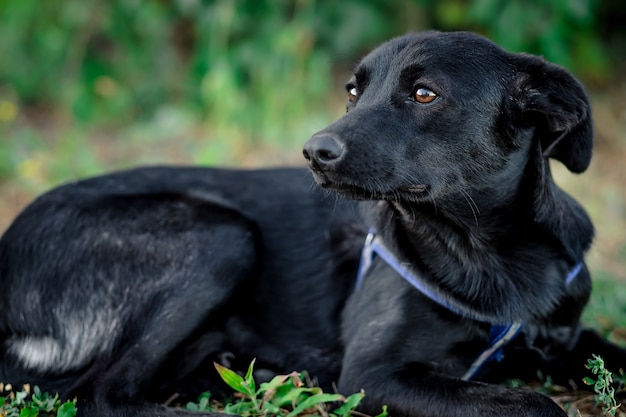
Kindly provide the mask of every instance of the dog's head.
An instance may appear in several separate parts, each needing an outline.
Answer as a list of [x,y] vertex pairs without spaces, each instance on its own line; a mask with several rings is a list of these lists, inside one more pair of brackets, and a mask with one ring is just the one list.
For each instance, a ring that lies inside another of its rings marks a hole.
[[304,146],[304,154],[318,184],[353,199],[399,200],[412,202],[447,201],[463,195],[476,200],[483,194],[494,200],[511,198],[502,191],[517,189],[529,160],[538,159],[536,166],[546,166],[548,157],[557,159],[573,172],[583,172],[590,162],[592,146],[592,128],[588,100],[580,83],[566,71],[536,56],[508,53],[487,39],[471,33],[422,32],[399,37],[379,46],[359,63],[346,87],[348,95],[347,115],[313,136]]
[[392,201],[395,206],[433,208],[439,213],[446,212],[452,222],[468,224],[493,211],[503,207],[524,215],[524,222],[536,224],[561,241],[572,258],[579,258],[590,244],[593,232],[589,219],[578,204],[554,185],[547,158],[558,160],[574,173],[583,172],[590,163],[593,141],[590,105],[583,87],[569,72],[536,56],[509,53],[479,35],[463,32],[444,33],[428,31],[399,37],[379,46],[359,63],[346,87],[348,98],[346,115],[309,139],[302,150],[316,181],[321,186],[352,199]]

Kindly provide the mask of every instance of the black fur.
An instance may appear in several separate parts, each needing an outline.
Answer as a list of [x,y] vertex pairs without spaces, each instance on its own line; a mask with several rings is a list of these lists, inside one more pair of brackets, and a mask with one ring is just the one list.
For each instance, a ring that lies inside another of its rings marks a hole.
[[[187,415],[182,411],[157,405],[176,393],[183,402],[203,391],[226,392],[211,364],[214,360],[243,371],[254,357],[261,376],[306,369],[327,390],[335,384],[345,395],[365,389],[362,411],[376,414],[385,403],[393,416],[566,416],[546,395],[495,384],[507,378],[533,379],[538,368],[558,383],[581,386],[585,361],[593,353],[602,355],[614,370],[626,364],[626,352],[579,327],[579,317],[590,293],[590,276],[585,266],[568,286],[564,278],[583,258],[592,241],[593,226],[581,206],[553,183],[547,158],[554,158],[576,173],[587,169],[593,148],[590,107],[583,88],[568,72],[535,56],[507,53],[486,39],[469,33],[424,32],[396,38],[378,47],[361,61],[346,88],[351,95],[346,116],[312,137],[303,147],[312,174],[300,168],[249,170],[172,167],[139,168],[68,184],[44,194],[22,212],[0,240],[1,354],[0,380],[14,384],[31,383],[66,397],[78,396],[80,415],[117,416]],[[487,364],[474,382],[459,379],[487,344],[489,323],[463,318],[425,297],[377,257],[357,290],[354,286],[361,248],[369,227],[373,227],[398,259],[447,297],[490,322],[524,321],[524,331],[506,347],[504,360]],[[414,97],[420,87],[437,94],[433,102],[422,104]]]

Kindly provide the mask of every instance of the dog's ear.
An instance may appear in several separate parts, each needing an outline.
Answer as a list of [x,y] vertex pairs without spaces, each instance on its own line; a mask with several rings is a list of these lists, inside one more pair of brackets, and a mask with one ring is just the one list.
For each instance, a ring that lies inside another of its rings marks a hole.
[[584,209],[572,198],[554,184],[546,158],[553,158],[561,162],[572,172],[580,173],[586,170],[590,163],[593,145],[593,134],[590,104],[586,93],[580,82],[566,70],[535,56],[517,53],[514,57],[515,69],[517,73],[510,100],[512,115],[511,120],[516,129],[522,128],[532,132],[534,141],[531,147],[531,159],[525,174],[529,192],[533,197],[534,220],[560,241],[573,262],[579,262],[590,245],[593,237],[593,226]]
[[524,126],[534,126],[536,139],[540,141],[543,156],[553,158],[561,162],[572,172],[579,173],[586,170],[590,162],[593,144],[593,134],[590,105],[587,95],[582,85],[569,72],[538,57],[519,53],[516,57],[518,75],[511,98],[517,118]]

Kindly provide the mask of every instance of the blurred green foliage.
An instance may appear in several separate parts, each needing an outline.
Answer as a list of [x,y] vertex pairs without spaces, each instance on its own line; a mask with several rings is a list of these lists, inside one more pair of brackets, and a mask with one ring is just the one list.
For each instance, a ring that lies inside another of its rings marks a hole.
[[[179,138],[190,162],[208,164],[236,161],[244,151],[267,145],[282,149],[299,146],[309,134],[341,114],[342,100],[329,99],[332,90],[341,93],[334,80],[342,80],[351,66],[373,45],[404,32],[427,29],[471,30],[483,33],[509,50],[536,53],[565,66],[591,82],[610,79],[618,73],[620,42],[612,42],[626,32],[619,17],[626,13],[626,3],[595,0],[417,0],[373,1],[347,0],[340,2],[305,0],[0,0],[0,178],[35,178],[45,186],[67,177],[88,175],[105,167],[119,167],[120,157],[106,159],[113,152],[101,149],[101,141],[121,146],[122,164],[129,164],[156,151],[149,147],[165,147],[165,137]],[[142,145],[141,158],[125,147],[133,142]],[[93,126],[100,130],[95,145],[76,138],[93,137]]]
[[511,51],[524,51],[543,55],[549,60],[560,64],[586,78],[599,78],[607,76],[610,66],[600,34],[599,8],[600,0],[509,1],[491,0],[476,0],[471,2],[459,1],[437,2],[436,15],[441,23],[446,27],[457,28],[469,23],[471,27],[484,30],[495,41]]
[[45,104],[59,107],[78,121],[128,123],[142,117],[149,117],[166,104],[188,107],[218,123],[241,123],[251,133],[269,123],[280,128],[286,111],[290,119],[306,118],[312,101],[320,105],[330,89],[331,72],[335,64],[349,64],[374,43],[410,30],[433,28],[448,30],[467,29],[482,32],[509,50],[542,54],[584,76],[600,78],[608,76],[611,65],[600,35],[600,0],[517,0],[504,2],[499,0],[419,0],[330,2],[307,0],[109,0],[65,0],[49,1],[27,0],[1,0],[0,6],[0,86],[3,96],[17,101],[21,107]]

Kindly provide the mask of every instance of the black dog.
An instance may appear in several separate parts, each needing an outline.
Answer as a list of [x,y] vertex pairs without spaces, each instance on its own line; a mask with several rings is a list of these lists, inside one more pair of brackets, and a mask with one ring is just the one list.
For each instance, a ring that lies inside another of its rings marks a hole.
[[211,363],[227,358],[231,367],[243,370],[253,357],[266,374],[308,369],[321,385],[348,394],[365,389],[362,411],[375,414],[386,403],[392,416],[565,416],[564,412],[545,395],[495,384],[507,378],[533,378],[539,368],[559,384],[580,384],[586,360],[595,352],[614,368],[626,365],[626,353],[579,326],[579,317],[590,292],[590,277],[582,259],[592,240],[593,228],[582,207],[553,183],[547,158],[555,158],[573,172],[585,171],[593,150],[590,110],[584,89],[568,72],[535,56],[508,53],[481,37],[467,33],[424,32],[390,40],[363,59],[348,86],[348,114],[307,141],[303,152],[316,183],[347,198],[342,200],[312,185],[311,174],[298,168],[250,171],[165,167],[138,169],[67,184],[40,197],[15,220],[0,242],[2,360],[0,380],[16,384],[29,383],[79,399],[79,414],[106,416],[181,416],[185,412],[157,405],[173,394],[190,398],[207,389],[219,392],[224,389]]

